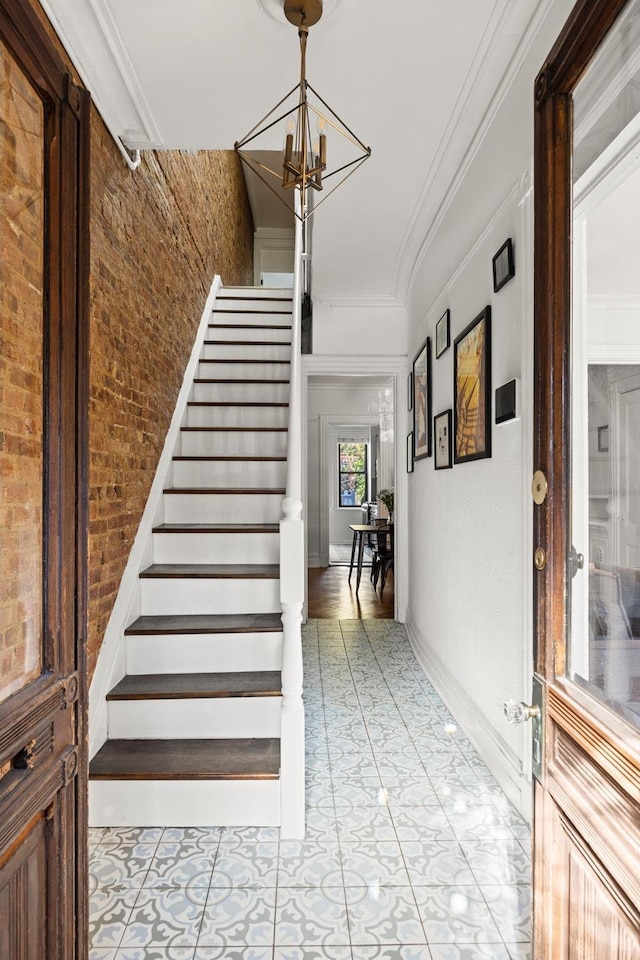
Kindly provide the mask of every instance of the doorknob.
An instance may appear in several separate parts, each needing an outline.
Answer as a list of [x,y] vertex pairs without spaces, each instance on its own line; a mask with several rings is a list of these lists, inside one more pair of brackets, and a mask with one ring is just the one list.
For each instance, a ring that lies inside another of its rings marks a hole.
[[512,699],[507,699],[503,706],[505,718],[509,724],[515,726],[527,720],[539,718],[541,714],[539,705],[528,705],[523,702],[516,701]]

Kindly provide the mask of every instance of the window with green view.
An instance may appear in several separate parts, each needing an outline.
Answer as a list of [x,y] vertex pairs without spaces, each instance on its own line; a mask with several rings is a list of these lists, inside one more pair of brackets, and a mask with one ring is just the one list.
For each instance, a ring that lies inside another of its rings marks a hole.
[[339,475],[338,479],[339,507],[345,507],[360,506],[367,498],[367,443],[338,443],[338,463]]

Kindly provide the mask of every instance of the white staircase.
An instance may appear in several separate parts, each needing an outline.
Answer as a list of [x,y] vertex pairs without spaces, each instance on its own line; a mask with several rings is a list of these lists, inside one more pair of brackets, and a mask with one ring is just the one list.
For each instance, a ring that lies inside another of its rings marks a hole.
[[[283,727],[293,730],[296,745],[301,733],[292,725],[300,715],[297,652],[283,642],[282,613],[285,609],[285,633],[297,627],[280,585],[281,523],[286,489],[292,325],[292,292],[259,288],[221,288],[204,342],[171,469],[163,494],[163,521],[152,530],[152,563],[140,572],[140,615],[125,631],[126,676],[108,693],[108,739],[90,763],[90,821],[92,825],[282,825],[283,808],[293,809],[292,801],[283,800],[281,741]],[[293,667],[289,705],[283,716],[283,659]],[[304,771],[296,770],[297,783]]]

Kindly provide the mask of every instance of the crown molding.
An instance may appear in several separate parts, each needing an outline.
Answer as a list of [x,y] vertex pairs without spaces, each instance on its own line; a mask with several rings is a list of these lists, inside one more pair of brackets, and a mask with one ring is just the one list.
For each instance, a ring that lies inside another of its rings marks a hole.
[[[507,0],[496,4],[489,29],[485,33],[476,58],[427,176],[416,207],[416,213],[408,228],[398,253],[394,270],[396,295],[408,302],[417,273],[458,191],[488,135],[498,113],[511,92],[514,81],[522,67],[530,48],[554,5],[554,0],[544,0],[540,4],[529,3],[531,14],[516,50],[498,81],[489,74],[487,64],[491,58],[486,56],[491,47],[499,43],[500,27],[504,19],[513,16],[512,4]],[[442,193],[442,200],[426,228],[424,222],[428,216],[427,203],[435,188],[438,176],[446,175],[445,171],[457,155],[461,158],[447,187]],[[463,127],[460,120],[463,115],[474,115],[474,111],[483,117],[470,141],[456,145],[455,141]],[[489,106],[485,109],[481,109],[483,99]],[[474,101],[481,104],[474,109]]]
[[119,139],[131,150],[148,150],[162,147],[162,137],[143,94],[138,78],[121,36],[106,3],[102,0],[40,0],[43,9],[69,56],[114,139]]

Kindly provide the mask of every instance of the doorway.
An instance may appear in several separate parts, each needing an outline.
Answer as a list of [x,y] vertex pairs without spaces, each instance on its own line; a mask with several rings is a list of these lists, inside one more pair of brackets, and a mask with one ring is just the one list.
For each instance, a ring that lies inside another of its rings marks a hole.
[[353,552],[354,527],[375,520],[389,519],[387,510],[377,498],[381,491],[395,488],[396,467],[395,420],[395,377],[386,372],[360,375],[311,374],[307,378],[307,513],[309,574],[308,615],[315,618],[393,618],[396,607],[396,559],[386,568],[384,588],[381,576],[373,580],[380,567],[372,566],[377,558],[375,537],[364,538],[363,560],[359,586],[357,582],[358,551]]
[[534,516],[534,596],[536,655],[534,686],[535,863],[534,934],[536,959],[640,958],[640,894],[638,888],[640,761],[637,658],[640,645],[640,566],[638,558],[639,436],[640,285],[637,266],[640,247],[636,213],[640,195],[636,183],[640,134],[640,2],[578,2],[536,82],[536,361]]

